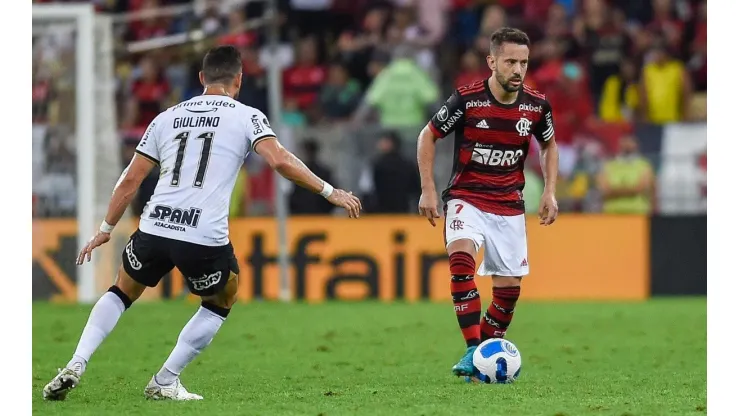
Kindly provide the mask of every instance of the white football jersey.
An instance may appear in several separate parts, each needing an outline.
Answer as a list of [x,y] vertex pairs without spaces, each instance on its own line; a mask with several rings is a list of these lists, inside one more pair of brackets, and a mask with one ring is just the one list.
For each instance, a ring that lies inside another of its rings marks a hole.
[[228,218],[231,196],[237,176],[244,160],[256,143],[263,139],[275,136],[265,115],[257,109],[244,105],[230,97],[218,95],[201,95],[172,107],[161,113],[152,121],[137,147],[135,152],[160,164],[160,175],[155,191],[143,210],[139,227],[145,233],[207,246],[228,245]]

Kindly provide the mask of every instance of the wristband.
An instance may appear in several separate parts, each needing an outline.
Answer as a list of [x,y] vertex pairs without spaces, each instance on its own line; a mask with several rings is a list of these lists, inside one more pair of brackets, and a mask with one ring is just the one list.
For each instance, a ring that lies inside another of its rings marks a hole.
[[100,232],[110,234],[113,230],[115,226],[113,225],[108,224],[104,219],[100,226],[99,230]]
[[321,189],[320,195],[325,198],[328,198],[332,193],[334,189],[334,187],[328,183],[329,182],[324,181],[322,191]]

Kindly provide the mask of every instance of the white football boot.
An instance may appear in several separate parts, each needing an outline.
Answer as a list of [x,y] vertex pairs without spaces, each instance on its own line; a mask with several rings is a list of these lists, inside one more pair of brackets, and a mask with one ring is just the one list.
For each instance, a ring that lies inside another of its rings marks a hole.
[[79,384],[81,375],[81,365],[77,364],[74,369],[67,368],[59,369],[59,373],[47,384],[45,386],[43,390],[43,398],[46,400],[64,400],[66,397],[68,392]]
[[174,400],[178,401],[197,400],[201,400],[204,398],[197,394],[191,393],[187,391],[178,378],[172,384],[166,385],[161,385],[156,381],[156,377],[154,375],[145,389],[144,392],[146,398],[156,400]]

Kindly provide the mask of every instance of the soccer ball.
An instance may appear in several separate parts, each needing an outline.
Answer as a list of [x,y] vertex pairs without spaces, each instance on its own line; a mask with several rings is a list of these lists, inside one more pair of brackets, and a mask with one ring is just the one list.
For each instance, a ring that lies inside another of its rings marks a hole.
[[522,362],[521,356],[516,346],[511,342],[504,339],[495,338],[486,340],[478,346],[473,355],[473,362],[476,372],[475,377],[483,383],[497,383],[502,384],[514,382],[518,377],[520,373]]

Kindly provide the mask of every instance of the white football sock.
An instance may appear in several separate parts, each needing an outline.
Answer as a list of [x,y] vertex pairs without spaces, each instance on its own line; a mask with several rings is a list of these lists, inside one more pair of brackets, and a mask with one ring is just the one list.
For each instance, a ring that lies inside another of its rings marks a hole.
[[94,306],[81,336],[75,352],[72,358],[66,367],[72,369],[81,375],[85,370],[86,366],[92,355],[96,351],[103,341],[113,329],[126,308],[122,300],[115,294],[111,292],[106,292],[97,302]]
[[208,346],[218,331],[225,319],[225,318],[201,306],[196,313],[185,326],[179,335],[177,343],[173,350],[161,369],[155,377],[156,382],[162,385],[168,385],[174,382],[187,365],[204,349]]

